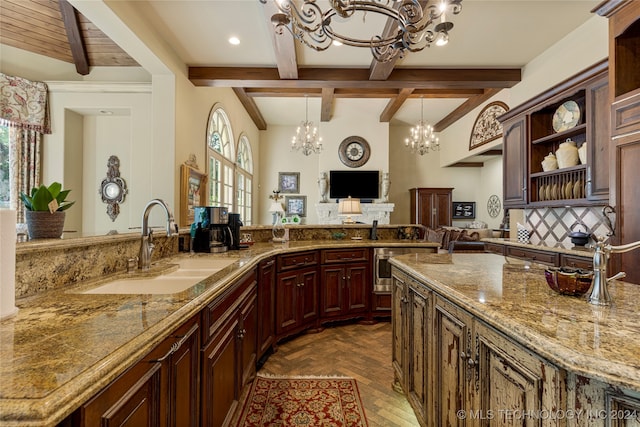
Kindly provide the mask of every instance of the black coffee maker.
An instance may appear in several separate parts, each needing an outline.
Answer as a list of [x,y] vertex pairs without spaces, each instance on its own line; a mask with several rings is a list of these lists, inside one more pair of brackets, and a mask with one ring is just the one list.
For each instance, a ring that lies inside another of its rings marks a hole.
[[229,216],[227,207],[202,206],[194,208],[194,212],[195,234],[193,240],[193,251],[210,253],[223,252],[228,250],[232,242],[232,234],[229,225]]
[[231,236],[231,241],[229,247],[229,249],[237,250],[240,249],[240,228],[243,224],[240,218],[240,214],[236,213],[229,213],[229,223],[228,223]]

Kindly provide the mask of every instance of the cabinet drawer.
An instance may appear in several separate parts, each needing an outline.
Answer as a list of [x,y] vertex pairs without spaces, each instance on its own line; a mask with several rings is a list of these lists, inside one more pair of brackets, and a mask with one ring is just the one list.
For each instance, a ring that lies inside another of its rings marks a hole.
[[355,248],[353,249],[339,249],[321,250],[321,263],[324,264],[341,263],[355,261],[369,261],[369,248]]
[[283,255],[278,256],[277,261],[277,271],[281,272],[303,267],[317,265],[319,256],[317,251],[308,251],[291,254]]
[[615,101],[612,105],[612,133],[614,136],[623,135],[640,130],[640,91],[638,91],[630,96],[618,101]]
[[245,298],[245,294],[247,294],[257,287],[257,274],[254,269],[239,280],[238,284],[213,301],[206,307],[202,311],[202,341],[203,346],[207,344],[213,335],[215,334],[231,311],[235,310],[240,303]]
[[591,270],[593,269],[593,259],[591,258],[574,256],[561,254],[560,259],[560,265],[570,267]]
[[500,255],[504,255],[505,253],[505,246],[503,245],[492,243],[485,243],[485,249],[486,251]]
[[559,262],[559,254],[555,253],[535,250],[525,249],[517,247],[507,247],[505,255],[524,259],[553,266],[557,266]]

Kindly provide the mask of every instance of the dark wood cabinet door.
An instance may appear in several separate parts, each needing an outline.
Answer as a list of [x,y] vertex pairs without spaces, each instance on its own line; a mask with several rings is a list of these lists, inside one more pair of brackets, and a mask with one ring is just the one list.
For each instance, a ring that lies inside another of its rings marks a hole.
[[299,271],[299,277],[301,285],[300,308],[302,309],[300,317],[302,324],[306,325],[314,321],[318,318],[318,298],[319,294],[318,285],[318,271],[314,268],[309,268]]
[[410,222],[421,224],[427,227],[436,228],[443,226],[450,226],[452,222],[452,194],[453,188],[414,188],[410,190]]
[[238,332],[241,343],[241,366],[242,371],[240,376],[241,380],[240,389],[251,380],[255,375],[257,358],[257,325],[258,321],[257,298],[257,291],[254,289],[240,307],[241,321]]
[[290,272],[278,274],[277,279],[277,292],[276,315],[276,332],[278,336],[297,328],[300,323],[300,297],[299,293],[300,283],[297,271],[290,271]]
[[520,117],[503,123],[503,185],[504,193],[503,202],[505,207],[524,207],[528,201],[527,185],[528,175],[527,177],[528,170],[526,166],[527,154],[527,121],[526,117]]
[[345,300],[345,311],[350,314],[366,312],[369,307],[369,295],[372,293],[370,275],[370,267],[368,263],[360,263],[349,265],[345,267],[348,296]]
[[263,261],[259,264],[258,291],[258,332],[257,330],[258,360],[262,357],[275,342],[275,327],[276,323],[275,308],[275,298],[276,294],[275,289],[275,259],[271,259]]
[[202,371],[201,380],[202,384],[201,425],[208,427],[220,427],[228,424],[237,406],[239,393],[238,344],[240,340],[238,339],[239,321],[238,316],[231,316],[221,327],[218,332],[206,346],[203,350]]
[[610,163],[609,156],[611,141],[611,132],[610,121],[599,119],[607,116],[610,110],[608,77],[606,76],[590,84],[586,89],[587,110],[592,116],[587,129],[587,149],[586,196],[588,200],[602,200],[608,203],[609,197]]
[[429,396],[430,392],[428,384],[429,361],[428,357],[430,345],[429,338],[430,311],[432,302],[432,293],[420,284],[413,285],[409,283],[407,297],[408,317],[407,324],[408,328],[407,345],[408,360],[406,391],[407,396],[414,410],[422,425],[426,425],[429,409]]
[[331,318],[341,315],[345,309],[345,300],[347,278],[344,267],[337,265],[321,266],[321,278],[320,316],[323,318]]
[[392,274],[392,308],[391,312],[392,316],[392,365],[394,372],[394,388],[400,391],[405,383],[406,362],[405,357],[407,356],[406,343],[405,339],[407,326],[406,325],[407,317],[406,313],[407,309],[407,285],[405,276],[400,274]]
[[200,383],[199,379],[200,373],[200,331],[198,319],[194,318],[176,331],[174,338],[181,344],[172,354],[169,360],[169,420],[168,425],[172,427],[197,427],[199,423],[199,408],[200,404],[199,391]]

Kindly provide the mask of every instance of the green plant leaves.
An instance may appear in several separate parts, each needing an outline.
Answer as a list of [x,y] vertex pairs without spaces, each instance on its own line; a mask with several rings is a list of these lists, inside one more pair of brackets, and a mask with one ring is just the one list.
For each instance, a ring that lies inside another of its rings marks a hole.
[[71,207],[76,202],[67,202],[66,199],[71,190],[62,190],[62,184],[55,182],[48,187],[42,185],[31,189],[31,197],[21,191],[20,197],[23,202],[26,209],[33,211],[49,211],[49,203],[55,199],[57,201],[58,205],[57,211],[63,211]]

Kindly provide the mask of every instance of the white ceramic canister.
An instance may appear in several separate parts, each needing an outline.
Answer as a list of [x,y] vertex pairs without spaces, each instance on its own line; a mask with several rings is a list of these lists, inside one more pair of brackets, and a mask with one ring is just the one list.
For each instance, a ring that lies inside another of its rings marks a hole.
[[553,170],[558,169],[558,162],[555,155],[553,153],[549,153],[544,159],[541,163],[543,171],[549,171]]
[[577,165],[579,162],[578,147],[577,149],[576,143],[569,138],[567,140],[559,145],[559,147],[555,154],[557,159],[558,165],[560,169]]
[[586,141],[582,143],[582,145],[578,148],[578,152],[580,163],[582,164],[586,164],[587,162],[587,143]]

